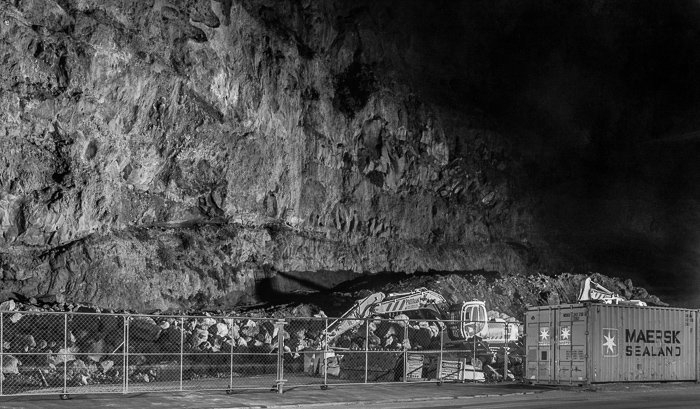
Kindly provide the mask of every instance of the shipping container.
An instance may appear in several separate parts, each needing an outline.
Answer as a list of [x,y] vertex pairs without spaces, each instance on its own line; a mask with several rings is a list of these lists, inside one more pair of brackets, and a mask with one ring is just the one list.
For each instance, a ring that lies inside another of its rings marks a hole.
[[556,385],[562,384],[575,385],[612,382],[676,381],[694,381],[698,380],[697,357],[697,311],[688,309],[583,303],[529,308],[526,314],[526,378],[530,383]]

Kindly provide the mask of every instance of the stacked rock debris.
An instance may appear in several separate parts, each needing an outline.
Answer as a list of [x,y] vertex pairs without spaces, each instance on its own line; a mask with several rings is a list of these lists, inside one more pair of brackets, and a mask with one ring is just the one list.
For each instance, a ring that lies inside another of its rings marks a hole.
[[[289,317],[282,327],[275,325],[275,318],[153,315],[99,314],[99,309],[83,306],[72,306],[73,314],[55,314],[61,307],[45,308],[8,301],[0,305],[3,316],[2,374],[4,383],[41,386],[62,385],[65,377],[69,385],[121,384],[126,369],[129,382],[149,382],[178,379],[180,375],[188,379],[226,374],[234,368],[236,377],[247,371],[251,374],[274,372],[280,334],[286,363],[303,362],[304,352],[323,348],[324,330],[330,321],[322,315],[313,318]],[[414,321],[378,319],[362,323],[334,340],[329,347],[346,350],[395,351],[413,351],[440,350],[444,338],[442,324],[434,320]],[[480,344],[477,352],[480,360],[486,363],[498,363],[496,355]],[[503,314],[491,312],[488,316],[502,318]],[[235,369],[229,360],[228,354],[235,357]],[[128,365],[124,365],[124,359],[128,355]]]

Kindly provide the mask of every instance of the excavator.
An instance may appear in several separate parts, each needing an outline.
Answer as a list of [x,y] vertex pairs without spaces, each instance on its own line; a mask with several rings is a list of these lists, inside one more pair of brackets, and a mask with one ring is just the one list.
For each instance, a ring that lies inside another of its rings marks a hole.
[[464,341],[475,336],[486,340],[506,342],[510,340],[517,340],[518,336],[517,325],[509,324],[508,340],[505,339],[505,331],[489,330],[486,307],[484,302],[475,300],[456,304],[448,304],[446,299],[437,292],[422,287],[409,292],[385,294],[381,292],[372,294],[358,301],[338,319],[332,322],[323,335],[329,345],[340,336],[351,329],[363,324],[365,319],[371,317],[391,317],[412,312],[420,312],[429,319],[434,319],[443,324],[450,340],[455,341]]
[[[335,353],[346,348],[336,348],[334,344],[345,333],[364,324],[367,318],[377,317],[382,318],[407,319],[425,321],[435,321],[447,335],[444,341],[444,359],[460,359],[472,354],[465,354],[469,349],[473,350],[477,357],[476,361],[468,360],[464,370],[471,368],[473,380],[484,381],[481,363],[492,370],[486,363],[490,362],[498,348],[507,348],[510,342],[518,342],[518,324],[502,322],[489,328],[489,324],[485,302],[476,300],[451,304],[440,294],[426,288],[418,288],[408,292],[386,294],[381,292],[372,294],[358,301],[338,319],[330,323],[325,331],[319,337],[317,346],[329,348],[329,353],[309,353],[305,360],[318,363],[305,366],[308,373],[315,373],[315,368],[319,368],[320,356],[332,359],[343,358]],[[399,360],[397,368],[403,371],[403,361]],[[363,359],[359,366],[361,370],[365,364]],[[347,359],[357,358],[352,353]],[[352,366],[352,362],[344,364]],[[329,374],[333,374],[329,366]]]

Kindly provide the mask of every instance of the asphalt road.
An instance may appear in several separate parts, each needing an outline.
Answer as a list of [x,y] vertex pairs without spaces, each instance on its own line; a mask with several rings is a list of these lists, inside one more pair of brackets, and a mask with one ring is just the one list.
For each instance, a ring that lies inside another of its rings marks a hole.
[[90,409],[98,407],[126,409],[144,408],[193,409],[269,408],[286,409],[305,407],[321,408],[384,409],[413,409],[483,408],[492,409],[507,408],[528,409],[533,408],[596,409],[700,408],[700,386],[692,383],[638,384],[618,384],[599,386],[595,392],[578,388],[563,390],[512,384],[446,384],[439,387],[433,384],[409,384],[396,385],[360,385],[341,387],[332,387],[327,390],[316,388],[288,388],[284,395],[273,393],[268,390],[250,391],[228,395],[221,391],[165,393],[134,393],[127,395],[76,395],[63,402],[56,395],[27,397],[9,397],[0,399],[0,409],[12,408],[35,409]]
[[[538,408],[587,409],[600,409],[604,408],[621,409],[700,408],[700,387],[686,387],[672,390],[654,390],[606,391],[599,392],[583,391],[553,391],[531,395],[495,397],[484,397],[445,399],[435,399],[427,401],[388,403],[384,403],[380,405],[364,404],[354,404],[355,408],[409,409],[416,408],[444,409],[463,408],[507,409],[515,408],[520,409]],[[339,406],[331,406],[337,409]]]

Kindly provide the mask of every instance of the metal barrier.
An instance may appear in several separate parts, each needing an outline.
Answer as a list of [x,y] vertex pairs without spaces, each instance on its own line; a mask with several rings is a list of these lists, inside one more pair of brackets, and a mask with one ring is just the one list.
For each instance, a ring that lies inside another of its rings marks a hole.
[[465,341],[451,340],[445,328],[449,321],[432,319],[414,320],[376,319],[348,320],[342,333],[328,332],[329,326],[342,321],[329,318],[288,318],[284,319],[214,316],[145,315],[63,312],[22,311],[0,312],[0,396],[35,395],[58,395],[64,399],[73,394],[124,393],[166,391],[223,390],[230,394],[240,390],[263,389],[282,393],[285,387],[320,387],[324,389],[330,385],[379,383],[497,381],[517,377],[522,363],[522,344],[507,333],[517,327],[517,323],[489,322],[488,344],[477,336]]

